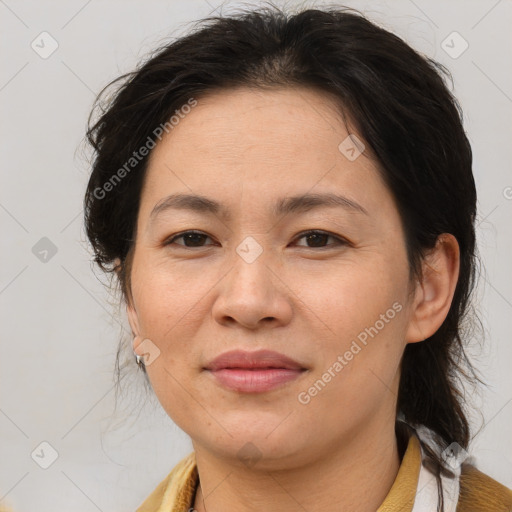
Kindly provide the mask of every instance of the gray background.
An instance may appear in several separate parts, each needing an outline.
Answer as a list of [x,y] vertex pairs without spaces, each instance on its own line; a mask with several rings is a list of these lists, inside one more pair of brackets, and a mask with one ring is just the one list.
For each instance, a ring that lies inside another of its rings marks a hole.
[[[109,80],[131,69],[144,55],[168,38],[184,34],[190,21],[237,7],[235,2],[221,4],[213,0],[177,1],[30,1],[0,0],[2,66],[0,72],[2,183],[0,194],[2,261],[0,269],[1,345],[0,372],[0,504],[9,503],[18,511],[72,510],[76,512],[134,510],[180,459],[192,450],[190,439],[171,422],[154,398],[145,398],[141,375],[125,379],[125,391],[114,412],[115,392],[113,374],[115,352],[122,328],[128,328],[123,310],[117,311],[114,297],[104,289],[100,272],[93,273],[82,223],[82,201],[88,174],[87,152],[81,146],[86,120],[95,95]],[[474,152],[474,170],[479,196],[478,241],[485,269],[476,296],[486,339],[472,348],[473,360],[490,386],[470,396],[480,413],[473,417],[475,429],[484,426],[470,449],[482,471],[512,488],[512,321],[512,282],[509,264],[512,241],[512,174],[509,167],[512,159],[512,76],[510,67],[512,10],[511,1],[349,1],[344,4],[361,10],[375,22],[397,34],[421,52],[447,65],[454,77],[455,92],[464,110],[465,124]],[[59,43],[55,53],[43,59],[40,54],[51,50],[52,39]],[[455,31],[470,45],[458,58],[453,58],[464,44]],[[53,449],[59,456],[46,470],[39,466],[52,462]],[[39,36],[44,30],[52,36]]]

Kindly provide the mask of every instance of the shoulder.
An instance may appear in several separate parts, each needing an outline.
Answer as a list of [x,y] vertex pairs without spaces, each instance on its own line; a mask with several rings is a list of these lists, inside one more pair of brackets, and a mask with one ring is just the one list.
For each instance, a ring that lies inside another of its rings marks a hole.
[[197,469],[195,455],[194,451],[178,462],[167,476],[158,485],[154,490],[139,507],[135,512],[158,512],[179,509],[188,510],[195,491],[195,487],[197,480]]
[[461,470],[459,499],[456,512],[512,512],[512,490],[480,471],[474,466],[470,464],[463,464]]

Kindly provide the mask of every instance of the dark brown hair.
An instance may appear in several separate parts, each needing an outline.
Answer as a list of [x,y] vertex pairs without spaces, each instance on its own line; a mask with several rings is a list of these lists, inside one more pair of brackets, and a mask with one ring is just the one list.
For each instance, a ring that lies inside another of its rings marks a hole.
[[[464,327],[469,328],[472,317],[469,299],[475,283],[477,260],[475,245],[476,191],[472,171],[472,151],[464,130],[461,107],[444,82],[443,75],[452,77],[442,65],[416,52],[400,38],[371,22],[355,10],[343,8],[309,9],[291,15],[271,6],[232,15],[205,19],[190,33],[159,49],[133,72],[119,78],[122,84],[103,109],[93,124],[91,120],[87,138],[96,152],[84,202],[86,231],[95,253],[95,260],[107,273],[117,269],[124,298],[130,300],[130,258],[134,246],[136,222],[143,181],[147,165],[147,155],[106,193],[104,186],[161,125],[192,98],[198,98],[216,90],[243,86],[261,88],[307,86],[335,97],[378,163],[378,167],[395,200],[404,226],[411,276],[421,278],[421,263],[426,251],[434,247],[439,234],[452,233],[460,246],[460,274],[449,313],[439,330],[425,341],[407,345],[402,358],[397,411],[410,426],[423,425],[433,430],[440,445],[445,447],[454,442],[467,449],[470,439],[470,429],[464,408],[460,378],[478,379],[464,352]],[[439,457],[426,448],[439,476],[442,470]],[[118,257],[120,266],[112,265]]]

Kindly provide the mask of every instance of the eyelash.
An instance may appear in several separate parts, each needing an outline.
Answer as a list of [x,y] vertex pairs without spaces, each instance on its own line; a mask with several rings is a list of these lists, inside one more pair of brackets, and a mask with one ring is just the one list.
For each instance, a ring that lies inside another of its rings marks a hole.
[[[351,244],[347,240],[340,237],[329,232],[320,230],[309,230],[299,234],[295,239],[296,240],[312,235],[325,235],[336,240],[335,246],[347,246]],[[182,238],[186,235],[191,234],[203,235],[210,239],[211,237],[200,231],[193,230],[189,230],[175,235],[168,239],[164,242],[164,246],[168,246],[173,244],[176,239]],[[201,248],[205,246],[193,247],[188,247],[183,244],[175,244],[187,249]],[[305,246],[306,248],[311,249],[319,249],[324,250],[329,248],[329,246],[321,247],[309,247]]]

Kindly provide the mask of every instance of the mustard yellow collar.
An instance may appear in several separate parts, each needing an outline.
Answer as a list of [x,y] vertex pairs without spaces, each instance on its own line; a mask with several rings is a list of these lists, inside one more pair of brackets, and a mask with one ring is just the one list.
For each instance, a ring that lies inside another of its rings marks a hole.
[[[183,512],[193,508],[193,503],[199,479],[194,451],[180,461],[137,510],[135,512]],[[376,512],[395,512],[399,510],[403,512],[411,512],[413,508],[421,463],[421,451],[419,441],[416,436],[411,435],[396,478],[387,496]]]

